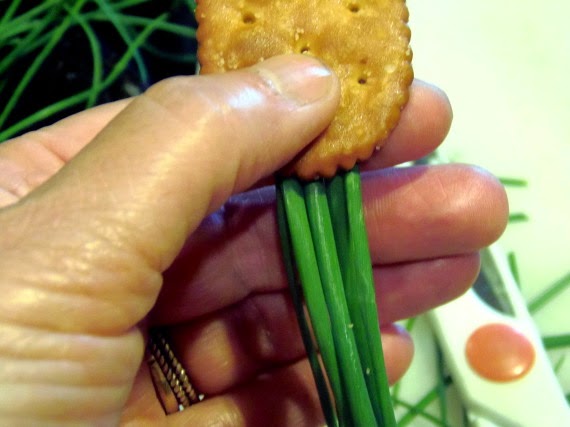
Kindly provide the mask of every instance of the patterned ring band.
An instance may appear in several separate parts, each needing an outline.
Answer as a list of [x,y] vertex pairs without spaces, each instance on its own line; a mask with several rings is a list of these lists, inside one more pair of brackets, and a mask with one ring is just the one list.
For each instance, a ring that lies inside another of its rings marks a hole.
[[149,365],[151,375],[157,396],[167,414],[170,414],[181,411],[202,400],[204,396],[198,394],[191,384],[185,370],[174,354],[172,348],[163,332],[159,329],[151,329],[149,332],[149,339],[147,349],[148,357],[147,361]]

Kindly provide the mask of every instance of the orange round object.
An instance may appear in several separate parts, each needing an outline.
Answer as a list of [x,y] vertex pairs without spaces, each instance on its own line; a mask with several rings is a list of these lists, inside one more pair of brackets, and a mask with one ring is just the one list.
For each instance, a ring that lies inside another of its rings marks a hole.
[[471,367],[477,374],[486,379],[497,382],[507,382],[516,380],[527,374],[533,366],[535,358],[535,351],[531,342],[520,332],[509,325],[497,323],[485,325],[477,329],[469,338],[466,345],[466,357]]

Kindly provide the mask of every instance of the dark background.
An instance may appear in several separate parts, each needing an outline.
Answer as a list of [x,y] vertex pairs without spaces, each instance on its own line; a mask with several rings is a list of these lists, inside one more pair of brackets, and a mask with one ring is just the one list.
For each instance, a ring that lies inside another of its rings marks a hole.
[[[33,113],[58,101],[89,88],[92,82],[93,66],[92,52],[86,34],[80,26],[75,24],[66,32],[50,54],[23,93],[16,106],[0,130],[6,129]],[[139,50],[148,73],[148,79],[144,81],[133,59],[129,65],[112,85],[98,94],[96,105],[135,95],[139,93],[155,82],[173,75],[191,74],[195,72],[195,57],[196,43],[193,38],[176,35],[166,31],[155,30]],[[167,21],[189,27],[195,28],[196,24],[188,1],[147,1],[142,0],[139,4],[121,11],[130,16],[146,17],[153,19],[163,14],[167,14]],[[103,57],[104,76],[108,73],[127,49],[125,41],[111,22],[94,22],[90,23],[100,43]],[[14,60],[6,71],[0,74],[0,112],[4,107],[23,75],[30,66],[42,48],[40,48]],[[47,125],[73,113],[87,108],[84,102],[39,121],[32,126],[18,132],[20,134]],[[0,24],[0,58],[4,57],[21,41],[16,38],[10,40],[2,39],[2,28]],[[16,18],[42,2],[23,0],[12,18]],[[80,13],[96,10],[99,6],[96,1],[87,2]],[[0,17],[4,16],[9,6],[10,2],[0,0]],[[141,27],[131,26],[128,31],[133,39],[141,31]],[[67,14],[64,5],[71,6],[73,2],[61,1],[61,20]]]

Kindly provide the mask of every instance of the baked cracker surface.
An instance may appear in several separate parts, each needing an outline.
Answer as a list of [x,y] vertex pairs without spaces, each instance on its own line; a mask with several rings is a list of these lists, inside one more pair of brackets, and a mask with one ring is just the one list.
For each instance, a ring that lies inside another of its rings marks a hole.
[[300,53],[317,57],[336,73],[341,82],[341,100],[336,114],[329,126],[314,142],[291,163],[288,170],[303,179],[312,179],[318,176],[330,177],[335,174],[338,168],[349,169],[357,162],[368,158],[380,147],[397,123],[400,113],[408,98],[409,87],[413,79],[411,63],[410,31],[407,25],[408,13],[404,0],[199,0],[196,11],[198,26],[197,38],[199,43],[198,56],[202,74],[219,73],[249,66],[276,55],[291,53]]

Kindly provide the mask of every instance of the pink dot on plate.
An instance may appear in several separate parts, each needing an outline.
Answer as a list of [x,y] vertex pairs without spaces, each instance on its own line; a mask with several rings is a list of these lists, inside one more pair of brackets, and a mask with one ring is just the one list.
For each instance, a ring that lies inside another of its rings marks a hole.
[[533,366],[535,358],[535,352],[532,343],[521,332],[506,324],[495,323],[482,326],[475,330],[469,338],[466,345],[466,357],[472,369],[482,377],[495,382],[507,382],[517,380],[527,374]]

